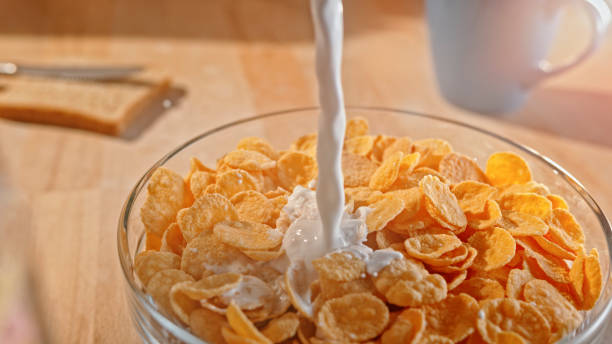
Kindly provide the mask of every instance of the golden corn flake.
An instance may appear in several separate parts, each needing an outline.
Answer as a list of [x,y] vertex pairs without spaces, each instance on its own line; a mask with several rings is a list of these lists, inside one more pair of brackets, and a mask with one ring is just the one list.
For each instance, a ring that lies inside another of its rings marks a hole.
[[276,166],[276,162],[265,155],[256,151],[244,150],[238,150],[227,153],[219,162],[222,165],[226,165],[235,169],[240,169],[248,171],[260,171],[273,168]]
[[478,251],[478,253],[472,266],[472,269],[488,271],[501,267],[508,263],[514,256],[516,248],[515,240],[505,229],[497,227],[476,232],[468,239],[468,243]]
[[298,315],[296,313],[288,312],[281,316],[272,320],[262,329],[261,333],[271,341],[274,343],[279,343],[284,341],[295,336],[300,323]]
[[502,186],[496,186],[500,191],[500,197],[502,197],[510,194],[519,193],[534,193],[545,197],[551,193],[548,187],[543,184],[531,180],[523,184],[514,184]]
[[568,211],[564,209],[557,208],[552,211],[553,216],[551,221],[553,226],[558,228],[562,230],[563,234],[567,235],[571,240],[573,245],[578,246],[583,245],[585,241],[584,233],[581,227],[578,223],[574,216]]
[[183,291],[182,285],[185,283],[192,283],[190,280],[185,282],[181,282],[174,284],[170,290],[169,297],[171,308],[176,317],[186,324],[189,324],[190,318],[190,314],[196,309],[200,308],[200,302],[191,298],[186,295]]
[[[282,285],[284,283],[281,275],[274,280],[268,283],[268,285],[273,293],[263,298],[263,306],[252,310],[245,310],[244,313],[252,322],[259,322],[278,317],[287,311],[291,305],[289,298]],[[243,306],[238,305],[243,309],[245,309]],[[248,291],[248,286],[244,288]],[[240,300],[239,298],[235,300]]]
[[372,151],[370,156],[373,161],[380,162],[384,160],[384,153],[387,148],[397,140],[397,138],[391,136],[383,135],[377,135],[374,139],[374,143]]
[[437,170],[427,167],[418,167],[413,170],[412,177],[417,181],[417,185],[420,180],[426,176],[434,176],[444,183],[448,183],[448,182],[445,177],[440,174]]
[[533,250],[526,248],[525,253],[526,261],[530,268],[530,270],[535,277],[543,279],[549,279],[553,281],[566,284],[570,282],[569,275],[569,269],[565,261],[552,255],[545,256]]
[[406,238],[405,236],[398,234],[387,229],[383,229],[375,233],[371,233],[375,235],[376,248],[381,249],[387,248],[396,243],[403,243]]
[[480,312],[482,317],[479,316],[477,322],[477,329],[484,340],[489,343],[499,343],[505,332],[510,332],[520,336],[520,338],[526,342],[535,343],[548,343],[551,332],[550,326],[547,320],[537,308],[529,303],[513,299],[503,298],[482,301]]
[[382,344],[393,344],[397,343],[412,344],[420,343],[420,340],[425,327],[425,317],[423,311],[419,309],[406,309],[399,314],[393,323],[382,335],[380,339]]
[[252,190],[236,193],[230,200],[237,212],[240,220],[254,222],[263,223],[272,226],[276,220],[275,215],[277,208],[274,202],[259,192]]
[[[431,265],[431,260],[429,261],[430,269],[437,272],[448,273],[455,273],[465,271],[471,267],[479,251],[468,245],[463,245],[463,247],[458,248],[453,252],[462,252],[467,249],[467,255],[464,256],[459,253],[455,256],[448,254],[441,256],[443,257],[447,255],[446,262],[444,259],[440,259],[436,260],[437,265]],[[454,257],[466,257],[456,262],[447,264],[442,264],[450,261],[454,261],[458,260]]]
[[340,282],[344,282],[359,279],[366,269],[366,263],[349,252],[336,252],[316,259],[312,261],[312,264],[317,271],[320,278],[327,279]]
[[223,344],[225,341],[220,330],[225,327],[229,326],[225,317],[209,310],[201,308],[196,310],[195,310],[190,314],[189,325],[192,332],[197,336],[208,343],[217,344]]
[[283,188],[279,186],[278,187],[272,190],[265,192],[264,194],[267,198],[272,199],[282,196],[288,196],[289,194],[289,192]]
[[160,167],[155,170],[147,186],[148,194],[140,213],[141,219],[147,231],[155,234],[161,238],[163,232],[175,219],[177,212],[186,205],[185,185],[182,177],[178,174],[164,167]]
[[437,274],[422,273],[415,276],[404,276],[395,282],[384,294],[388,302],[397,306],[410,307],[417,307],[426,304],[434,303],[444,299],[447,293],[447,287],[446,282],[442,276]]
[[443,157],[448,154],[452,152],[452,148],[450,144],[445,140],[439,139],[429,138],[431,139],[425,139],[413,142],[413,152],[419,152],[421,156],[421,159],[419,163],[419,166],[431,168],[437,170],[440,162]]
[[195,300],[199,300],[208,299],[222,294],[238,286],[242,281],[243,277],[239,274],[228,272],[204,277],[196,282],[183,282],[178,288],[187,296]]
[[281,186],[287,190],[293,190],[294,187],[298,185],[305,186],[317,176],[317,165],[314,158],[306,154],[298,152],[286,152],[278,161],[278,175]]
[[534,278],[528,270],[520,269],[512,269],[509,274],[506,286],[506,293],[507,297],[517,299],[522,299],[523,292],[523,288],[526,283],[534,279]]
[[582,243],[577,242],[571,238],[567,232],[560,228],[556,225],[550,223],[549,229],[545,237],[551,241],[569,251],[576,253],[584,252],[584,247]]
[[415,277],[420,278],[427,273],[422,263],[409,257],[408,259],[396,259],[390,262],[390,264],[384,267],[375,277],[375,285],[378,291],[384,294],[398,281],[402,279],[407,279]]
[[486,278],[477,277],[473,277],[466,280],[454,289],[453,293],[457,294],[464,293],[469,295],[479,301],[487,299],[491,299],[502,298],[505,296],[505,290],[499,282],[495,280]]
[[573,252],[566,249],[544,236],[533,236],[533,238],[538,244],[542,249],[550,254],[558,257],[564,259],[573,260],[577,257]]
[[397,178],[393,183],[387,190],[399,190],[412,188],[418,186],[418,180],[413,174],[415,168],[420,158],[420,153],[405,154],[400,162],[400,166]]
[[[271,285],[256,277],[255,276],[245,275],[237,286],[229,291],[218,296],[215,300],[222,306],[229,306],[232,302],[239,308],[244,311],[249,319],[253,320],[249,312],[253,311],[257,312],[263,308],[268,308],[265,303],[272,303],[275,293]],[[243,295],[248,297],[239,297]]]
[[367,216],[366,220],[366,224],[369,232],[377,231],[383,228],[404,209],[404,203],[401,199],[397,198],[391,198],[385,197],[379,201],[370,205],[371,211]]
[[419,232],[433,225],[435,221],[431,217],[426,211],[424,206],[420,207],[416,214],[411,217],[401,215],[403,214],[407,214],[410,208],[406,207],[394,220],[390,221],[387,228],[392,231],[398,234],[403,235],[410,236],[415,234],[413,233]]
[[316,322],[319,330],[327,337],[333,340],[337,340],[346,342],[363,341],[375,338],[386,328],[389,320],[389,312],[387,306],[380,299],[369,293],[356,293],[333,299],[326,301],[318,313]]
[[412,140],[407,137],[402,137],[393,140],[385,149],[382,158],[383,161],[397,152],[401,152],[405,155],[412,154]]
[[191,175],[190,182],[190,190],[194,198],[196,199],[205,193],[206,189],[208,186],[216,183],[216,176],[214,173],[202,171],[196,171]]
[[344,184],[345,188],[363,187],[368,185],[372,176],[378,168],[377,164],[366,157],[349,153],[342,153],[342,171],[344,178]]
[[317,143],[317,133],[312,133],[299,137],[291,146],[291,150],[298,151],[313,157],[316,155]]
[[545,220],[551,217],[552,211],[552,204],[546,197],[533,193],[517,193],[504,196],[499,203],[502,209],[522,213],[524,213],[538,217]]
[[204,231],[211,230],[216,223],[226,220],[238,220],[238,214],[233,206],[226,197],[219,194],[206,194],[196,200],[193,205],[189,208],[182,209],[177,216],[177,222],[185,239],[189,242],[200,233]]
[[160,271],[171,269],[179,269],[181,257],[173,253],[169,252],[145,251],[137,255],[134,260],[134,272],[145,287],[153,275]]
[[278,171],[277,167],[272,169],[261,171],[253,171],[249,172],[253,178],[257,181],[257,186],[259,191],[265,194],[271,192],[278,191],[279,188],[285,190],[280,186],[280,182],[278,176]]
[[534,279],[525,284],[523,293],[525,301],[535,304],[551,326],[551,331],[555,340],[559,340],[574,329],[579,326],[582,321],[582,316],[570,302],[553,286],[549,283],[543,280]]
[[423,306],[422,308],[425,314],[426,326],[423,336],[432,335],[438,335],[449,339],[454,343],[461,341],[475,331],[474,326],[476,322],[478,311],[478,302],[473,298],[466,294],[461,294],[457,295],[450,295],[440,302]]
[[487,200],[485,204],[484,212],[476,214],[467,213],[468,226],[474,229],[478,229],[479,230],[497,226],[502,219],[502,212],[497,202],[493,200]]
[[468,274],[467,270],[462,270],[462,271],[444,274],[443,276],[447,283],[447,288],[449,292],[453,290],[462,283],[462,282],[466,280]]
[[484,183],[472,180],[467,180],[454,185],[452,189],[453,194],[455,195],[462,210],[466,213],[478,214],[483,212],[487,201],[495,198],[498,192],[496,188]]
[[218,175],[216,181],[216,191],[222,195],[229,199],[234,195],[240,192],[251,190],[258,190],[258,182],[250,173],[244,170],[237,169],[225,172]]
[[449,231],[448,233],[442,234],[434,234],[428,233],[419,235],[406,239],[404,243],[407,254],[418,259],[438,258],[443,254],[449,252],[462,245],[462,241]]
[[320,293],[318,298],[322,301],[334,298],[336,298],[355,293],[374,293],[375,289],[371,280],[366,278],[362,278],[344,282],[335,281],[330,279],[320,278]]
[[383,161],[383,162],[377,169],[372,176],[369,182],[369,187],[374,190],[386,191],[396,180],[398,178],[401,162],[404,155],[402,152],[397,152],[392,155]]
[[227,245],[235,247],[242,250],[262,250],[271,249],[280,245],[283,238],[282,233],[264,224],[254,222],[242,221],[223,221],[214,226],[214,233],[220,241]]
[[273,160],[278,159],[278,154],[269,142],[262,138],[254,137],[246,137],[241,139],[237,145],[237,149],[241,150],[254,151],[258,152],[264,155]]
[[490,279],[493,279],[499,282],[502,286],[507,284],[509,274],[512,268],[507,266],[502,266],[502,267],[495,269],[487,271],[481,270],[469,270],[470,277],[478,277]]
[[239,336],[253,340],[259,343],[272,343],[269,339],[264,336],[255,326],[234,302],[232,302],[227,309],[226,317],[231,327]]
[[354,117],[347,121],[345,135],[345,139],[349,139],[360,136],[367,135],[369,130],[369,125],[367,119],[360,117]]
[[368,156],[372,150],[374,142],[374,137],[367,135],[362,136],[358,136],[347,139],[344,143],[344,150],[349,153],[362,156]]
[[190,169],[184,180],[187,185],[187,189],[189,189],[189,186],[190,180],[193,174],[197,171],[201,171],[210,173],[215,174],[215,170],[211,169],[206,166],[198,159],[194,157],[190,157]]
[[435,219],[441,226],[448,228],[454,231],[461,232],[467,224],[467,220],[458,203],[456,198],[447,185],[441,182],[438,178],[431,176],[425,176],[419,183],[419,187],[425,198],[426,208],[431,217]]
[[277,212],[278,213],[288,202],[288,196],[286,195],[282,195],[275,197],[270,199],[270,200],[272,204],[275,208],[274,216],[273,217],[277,218],[278,216]]
[[407,189],[418,186],[418,181],[413,175],[414,169],[419,160],[420,153],[414,153],[410,154],[404,155],[400,162],[400,166],[397,177],[391,186],[388,187],[387,190],[398,190]]
[[453,265],[462,265],[465,261],[469,259],[470,251],[469,245],[463,244],[455,249],[443,254],[437,258],[427,258],[423,259],[423,262],[430,266],[433,269],[438,269],[444,267],[449,267]]
[[350,188],[346,186],[344,190],[345,194],[345,198],[347,203],[352,203],[356,209],[362,206],[367,206],[372,203],[374,203],[369,200],[377,200],[382,199],[382,192],[375,190],[373,190],[368,187],[354,187]]
[[161,240],[161,244],[160,251],[171,252],[181,256],[184,248],[186,246],[186,242],[179,227],[177,223],[173,223],[165,231]]
[[158,307],[167,312],[171,312],[170,293],[172,287],[176,284],[185,281],[193,281],[193,277],[180,270],[174,269],[167,269],[158,272],[152,276],[146,285],[145,291],[152,297]]
[[585,282],[583,292],[583,309],[589,309],[593,308],[598,299],[602,289],[602,276],[601,267],[599,263],[599,255],[597,250],[593,248],[588,256],[585,257],[584,264],[584,268]]
[[514,236],[541,236],[547,234],[549,227],[542,219],[536,216],[525,213],[503,210],[502,213],[503,217],[499,222],[499,226],[505,229]]
[[547,255],[545,251],[541,248],[533,238],[534,237],[526,236],[522,236],[520,237],[516,237],[516,242],[518,246],[524,249],[524,254],[525,254],[530,251],[532,251],[539,254],[546,255]]
[[478,182],[487,183],[487,178],[474,159],[459,153],[452,152],[447,154],[440,160],[439,167],[439,172],[453,184],[454,184],[469,180]]
[[246,273],[250,272],[251,268],[248,263],[248,258],[242,254],[239,250],[222,242],[212,233],[203,233],[189,242],[183,252],[180,266],[182,270],[188,273],[197,279],[217,273],[229,272],[242,273]]
[[396,218],[396,222],[402,223],[405,222],[410,222],[416,217],[417,217],[422,207],[421,203],[422,201],[422,195],[418,187],[414,187],[408,189],[396,190],[385,193],[385,197],[401,199],[404,203],[404,207],[402,211]]
[[559,195],[550,194],[550,195],[545,196],[551,201],[553,209],[560,209],[569,210],[569,207],[567,203],[563,197]]
[[499,152],[491,155],[487,161],[485,173],[491,184],[495,186],[502,186],[512,184],[523,184],[531,181],[531,172],[526,162],[521,157],[514,153],[510,152]]

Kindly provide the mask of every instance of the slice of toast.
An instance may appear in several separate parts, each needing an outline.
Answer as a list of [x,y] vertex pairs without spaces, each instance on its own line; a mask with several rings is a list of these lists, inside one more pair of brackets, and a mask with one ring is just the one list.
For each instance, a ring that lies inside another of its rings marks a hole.
[[0,77],[0,117],[21,121],[49,124],[88,130],[110,135],[120,135],[151,101],[164,94],[170,85],[168,77],[144,72],[127,79],[115,81],[92,81],[29,77],[23,76]]

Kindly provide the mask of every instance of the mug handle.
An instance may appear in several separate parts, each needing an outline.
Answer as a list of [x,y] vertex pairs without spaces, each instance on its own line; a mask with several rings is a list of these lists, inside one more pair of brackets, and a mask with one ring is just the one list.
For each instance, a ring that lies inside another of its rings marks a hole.
[[531,87],[543,80],[550,77],[558,75],[565,72],[583,62],[598,48],[604,36],[611,19],[611,12],[605,0],[581,0],[583,7],[588,14],[591,22],[591,41],[584,51],[571,61],[560,66],[554,67],[546,60],[540,61],[535,72],[525,86]]

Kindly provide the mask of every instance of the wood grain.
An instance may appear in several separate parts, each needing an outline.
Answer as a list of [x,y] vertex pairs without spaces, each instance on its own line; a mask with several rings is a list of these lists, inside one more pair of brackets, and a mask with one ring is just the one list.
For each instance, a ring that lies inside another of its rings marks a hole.
[[[50,342],[63,343],[123,343],[139,341],[128,315],[123,295],[124,284],[118,262],[115,243],[116,225],[122,203],[137,178],[159,157],[188,138],[227,121],[263,112],[316,104],[312,35],[308,9],[304,1],[153,1],[109,1],[83,0],[76,7],[71,0],[30,2],[9,1],[12,11],[0,13],[0,60],[31,62],[82,61],[113,63],[142,64],[167,73],[187,93],[145,129],[130,139],[117,139],[75,130],[0,120],[0,207],[1,243],[30,263]],[[496,118],[464,112],[445,103],[435,88],[421,1],[350,1],[346,2],[346,34],[343,76],[347,104],[393,107],[438,114],[484,127],[533,147],[558,161],[583,182],[606,212],[612,215],[612,143],[609,138],[612,127],[612,38],[609,34],[597,55],[578,68],[537,88],[525,108],[513,116]],[[571,30],[561,43],[564,51],[578,51],[584,39],[580,30]],[[567,25],[583,25],[581,16],[570,16]]]

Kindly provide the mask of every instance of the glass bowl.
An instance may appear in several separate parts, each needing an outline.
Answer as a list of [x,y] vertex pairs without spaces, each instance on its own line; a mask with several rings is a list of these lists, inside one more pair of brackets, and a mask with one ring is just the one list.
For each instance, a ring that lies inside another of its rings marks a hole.
[[[594,247],[599,250],[603,276],[603,289],[601,297],[593,309],[586,314],[584,323],[573,335],[564,339],[562,343],[597,343],[602,341],[608,324],[607,318],[611,309],[612,285],[609,280],[611,263],[612,232],[608,221],[600,208],[578,180],[553,161],[534,150],[482,129],[456,121],[412,112],[381,108],[348,107],[347,116],[363,116],[369,120],[371,133],[381,133],[398,136],[409,136],[415,139],[435,137],[449,141],[455,150],[477,159],[482,166],[490,154],[497,151],[512,151],[521,155],[531,167],[534,179],[547,185],[553,193],[563,196],[585,231],[587,249]],[[127,301],[134,324],[145,343],[204,343],[200,339],[190,333],[186,328],[157,311],[155,304],[142,290],[133,272],[133,258],[141,250],[144,231],[139,212],[146,196],[146,187],[153,172],[157,167],[165,166],[183,175],[188,172],[190,157],[195,156],[209,166],[215,166],[217,157],[235,148],[238,141],[245,136],[259,136],[267,139],[278,149],[287,148],[297,137],[317,130],[318,108],[312,107],[270,113],[239,120],[208,131],[188,141],[165,155],[146,172],[131,191],[122,210],[118,226],[118,254],[125,278]]]

